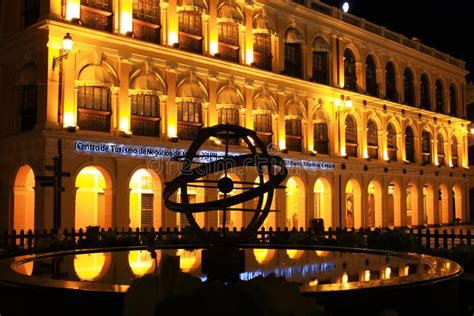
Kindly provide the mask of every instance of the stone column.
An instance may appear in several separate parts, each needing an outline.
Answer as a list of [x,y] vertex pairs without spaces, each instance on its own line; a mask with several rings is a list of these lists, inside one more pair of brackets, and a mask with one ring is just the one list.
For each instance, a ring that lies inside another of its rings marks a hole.
[[244,59],[245,63],[249,65],[254,61],[253,50],[254,50],[253,35],[252,31],[253,29],[253,6],[251,5],[245,5],[244,9],[245,23],[245,36],[244,45],[240,47],[242,48],[240,49],[244,51]]
[[218,77],[209,75],[208,83],[209,95],[208,115],[203,116],[208,119],[209,124],[204,126],[212,126],[217,124],[218,122],[217,111],[217,78]]
[[130,205],[129,207],[130,194],[129,175],[131,171],[130,164],[130,160],[123,158],[116,158],[116,171],[115,206],[116,204],[114,217],[115,217],[115,226],[119,229],[123,228],[128,229],[130,222]]
[[306,145],[306,149],[311,152],[315,150],[314,147],[314,113],[317,107],[317,100],[313,97],[308,97],[307,100],[308,108],[307,123],[306,134],[306,139],[305,141]]
[[63,87],[62,91],[63,95],[62,100],[62,127],[75,126],[77,125],[77,109],[76,105],[77,101],[77,89],[75,86],[75,68],[76,52],[70,52],[68,57],[69,58],[63,61]]
[[176,70],[177,66],[172,64],[169,64],[166,69],[167,91],[167,100],[166,113],[163,113],[164,122],[163,123],[167,128],[166,134],[168,138],[170,137],[174,137],[178,135],[177,118],[176,95],[177,74]]
[[245,109],[245,121],[242,122],[241,125],[247,127],[245,128],[253,129],[254,127],[253,114],[253,99],[254,87],[252,83],[248,82],[247,81],[244,87]]
[[125,58],[121,58],[119,65],[119,108],[118,114],[119,119],[118,123],[120,131],[127,132],[131,131],[131,104],[129,94],[129,76],[131,65],[130,60]]
[[280,146],[280,150],[283,144],[284,144],[283,148],[287,148],[286,144],[286,140],[285,119],[285,93],[282,91],[280,91],[276,94],[278,95],[277,99],[278,111],[278,138],[276,143]]

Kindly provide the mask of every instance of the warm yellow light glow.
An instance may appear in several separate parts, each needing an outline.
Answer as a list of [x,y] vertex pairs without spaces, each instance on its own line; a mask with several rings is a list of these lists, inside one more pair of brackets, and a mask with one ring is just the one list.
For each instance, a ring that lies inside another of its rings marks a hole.
[[80,0],[69,0],[67,1],[66,12],[66,20],[70,21],[75,18],[78,19],[80,18]]
[[391,269],[390,267],[386,267],[382,272],[382,274],[381,279],[385,280],[386,279],[390,279],[391,275]]
[[280,139],[279,142],[279,146],[280,150],[286,149],[286,140],[284,139]]
[[133,31],[133,21],[131,12],[122,12],[121,17],[120,33],[122,34],[126,34]]
[[385,161],[388,161],[389,159],[388,153],[387,149],[384,149],[384,155],[383,153],[384,157],[383,155]]
[[436,156],[434,156],[434,161],[435,165],[438,165],[438,157]]
[[336,107],[340,107],[342,105],[341,100],[340,98],[334,98],[334,104]]
[[345,104],[347,108],[352,108],[352,101],[350,97],[347,97],[345,101]]
[[173,31],[170,31],[168,34],[168,45],[172,46],[177,43],[179,42],[178,33]]
[[453,164],[452,159],[449,163],[449,166],[452,167],[453,167]]
[[74,269],[77,275],[81,280],[86,281],[91,281],[99,277],[104,267],[105,261],[105,254],[101,253],[93,253],[89,254],[85,254],[75,255],[74,260]]
[[341,283],[343,284],[347,284],[348,282],[348,276],[347,272],[344,272],[341,278]]
[[196,262],[196,251],[188,251],[183,249],[179,249],[178,251],[177,249],[177,254],[180,258],[180,267],[181,271],[186,272],[184,273],[194,270]]
[[409,274],[409,266],[404,266],[406,267],[401,267],[399,271],[399,276],[408,276]]
[[287,250],[286,251],[287,255],[290,259],[297,260],[303,255],[304,251],[302,250],[293,249],[289,249]]
[[369,158],[368,152],[367,148],[364,148],[363,151],[363,156],[365,159]]
[[75,125],[74,114],[70,112],[66,112],[64,113],[63,122],[63,126],[64,128],[69,127],[74,127]]
[[365,270],[363,276],[363,281],[367,282],[370,281],[370,274],[371,276],[370,270]]
[[129,119],[125,117],[124,117],[120,119],[120,127],[119,125],[120,130],[126,133],[130,133],[129,124]]
[[474,128],[471,128],[470,131],[471,134],[474,134]]
[[318,279],[315,279],[309,282],[309,286],[310,286],[314,287],[318,285]]
[[251,65],[254,61],[254,54],[253,49],[247,49],[246,52],[246,61],[247,65]]
[[[15,265],[15,270],[19,273],[26,275],[31,276],[33,271],[34,263],[33,261],[28,261],[30,262],[22,263],[24,264]],[[15,261],[19,261],[21,260],[17,260]]]
[[210,49],[209,51],[211,55],[215,55],[215,54],[219,53],[219,51],[218,42],[214,40],[211,40],[210,43]]
[[168,137],[177,137],[176,128],[176,126],[172,125],[168,125]]
[[145,169],[140,169],[135,172],[130,180],[130,184],[129,186],[130,190],[129,203],[129,220],[130,218],[129,227],[134,229],[138,227],[142,227],[142,194],[153,194],[153,180],[151,174]]
[[345,146],[341,146],[340,150],[342,158],[343,157],[347,156],[346,155],[346,150]]
[[325,257],[329,256],[329,252],[327,251],[317,250],[315,251],[317,256],[320,257]]
[[129,265],[131,269],[135,276],[140,277],[148,273],[152,270],[154,264],[154,260],[152,259],[149,251],[145,250],[135,250],[129,252],[128,261],[129,261]]
[[446,262],[443,264],[443,268],[448,269],[448,271],[451,267],[451,263],[450,262]]
[[309,151],[314,153],[314,146],[315,145],[311,144],[309,146],[308,144],[308,149]]
[[345,84],[343,80],[341,80],[340,85],[341,88],[344,88]]

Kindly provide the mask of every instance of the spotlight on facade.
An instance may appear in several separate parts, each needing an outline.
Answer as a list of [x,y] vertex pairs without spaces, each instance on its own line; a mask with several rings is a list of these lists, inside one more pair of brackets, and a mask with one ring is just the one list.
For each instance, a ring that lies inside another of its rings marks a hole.
[[342,9],[344,13],[347,13],[349,11],[350,7],[348,2],[344,2],[342,6]]
[[470,134],[473,135],[474,135],[474,128],[471,128],[470,130]]

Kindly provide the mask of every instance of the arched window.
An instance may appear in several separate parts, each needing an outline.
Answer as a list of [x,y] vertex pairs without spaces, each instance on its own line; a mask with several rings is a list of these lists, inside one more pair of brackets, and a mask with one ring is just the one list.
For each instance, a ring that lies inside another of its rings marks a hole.
[[164,87],[161,86],[153,75],[149,74],[142,74],[135,78],[130,85],[131,93],[131,130],[134,135],[149,136],[153,136],[158,137],[160,133],[160,101],[159,97],[164,91]]
[[179,48],[183,50],[199,54],[202,54],[203,33],[202,32],[202,13],[206,11],[206,7],[205,2],[199,1],[194,1],[180,0],[177,4],[185,10],[178,12],[179,43]]
[[[239,125],[239,109],[243,108],[244,101],[241,95],[237,89],[231,86],[230,87],[226,87],[221,90],[218,95],[217,104],[218,120],[218,124],[222,124]],[[231,139],[228,143],[238,144],[238,139]]]
[[227,3],[222,5],[219,9],[218,14],[218,28],[219,50],[219,54],[221,59],[238,63],[240,59],[239,58],[240,47],[239,40],[239,27],[243,22],[243,17],[239,10],[233,5]]
[[317,153],[324,154],[329,154],[329,145],[328,130],[328,126],[327,124],[323,122],[318,122],[320,123],[314,123],[314,146]]
[[366,92],[370,95],[374,96],[378,96],[378,87],[376,73],[376,67],[375,62],[372,56],[369,55],[366,60]]
[[378,159],[378,130],[376,122],[374,120],[370,119],[367,123],[367,136],[368,154],[370,158]]
[[414,138],[414,134],[412,128],[408,125],[405,130],[405,150],[406,160],[409,162],[415,162],[415,153]]
[[431,162],[431,137],[429,132],[425,130],[422,133],[421,138],[422,136],[422,163],[426,164],[430,164]]
[[261,140],[267,145],[272,143],[273,128],[272,127],[272,114],[276,113],[276,106],[274,100],[270,96],[263,93],[257,97],[254,101],[253,108],[253,113],[254,129]]
[[453,84],[451,84],[450,89],[450,115],[452,116],[456,116],[457,114],[457,97],[456,86]]
[[267,70],[272,70],[272,32],[274,32],[271,22],[265,15],[260,14],[255,17],[253,22],[253,26],[254,58],[254,62],[257,68]]
[[133,0],[133,34],[136,38],[147,41],[160,44],[160,33],[161,17],[160,0]]
[[113,5],[112,0],[81,0],[81,12],[80,10],[81,25],[91,28],[97,29],[103,31],[112,32],[113,18]]
[[390,161],[397,161],[397,135],[396,130],[393,124],[390,122],[387,126],[387,151],[388,157]]
[[101,66],[97,65],[90,65],[81,70],[79,77],[79,85],[77,88],[77,124],[80,129],[85,130],[108,132],[110,131],[111,117],[111,94],[110,87],[112,83],[111,75]]
[[396,83],[395,70],[392,62],[388,62],[386,65],[385,79],[386,87],[385,85],[386,91],[386,99],[394,102],[398,102],[398,93],[396,87]]
[[440,133],[438,133],[437,142],[437,149],[438,165],[444,165],[445,163],[445,158],[444,160],[445,154],[445,149],[444,151],[445,145],[445,141],[443,135]]
[[436,112],[439,113],[444,113],[444,100],[443,87],[442,83],[439,79],[437,80],[436,81],[435,87],[436,107]]
[[454,167],[458,167],[458,151],[457,138],[454,136],[453,135],[451,142],[451,156],[452,166]]
[[421,108],[424,109],[430,110],[431,109],[430,88],[429,80],[427,75],[426,74],[422,74],[420,82],[420,90],[421,104]]
[[303,37],[297,29],[291,28],[287,30],[285,38],[284,69],[284,73],[287,75],[300,78],[302,77],[302,71],[303,67],[301,46],[304,41]]
[[317,37],[313,43],[313,72],[312,81],[323,84],[329,84],[329,62],[330,46],[326,40],[321,37]]
[[347,115],[346,119],[345,120],[345,127],[346,149],[346,153],[348,156],[357,157],[357,149],[358,145],[357,138],[357,126],[356,121],[352,115]]
[[414,80],[413,72],[408,68],[406,68],[404,72],[404,103],[413,106],[415,105],[415,101],[414,84],[413,80]]
[[178,88],[177,95],[181,100],[177,104],[178,126],[178,135],[179,139],[194,140],[203,125],[202,108],[202,102],[206,101],[206,96],[205,92],[196,79],[186,79]]
[[355,58],[354,55],[350,49],[346,49],[344,53],[344,88],[352,91],[356,91],[357,93],[357,83]]
[[296,100],[292,100],[286,107],[285,112],[285,121],[286,141],[286,145],[287,149],[295,151],[302,151],[302,143],[303,139],[302,134],[302,121],[304,118],[304,108],[302,104]]
[[30,63],[24,66],[20,72],[19,83],[17,87],[17,106],[19,117],[19,129],[22,131],[26,131],[31,130],[35,127],[37,120],[38,98],[37,69],[34,64]]

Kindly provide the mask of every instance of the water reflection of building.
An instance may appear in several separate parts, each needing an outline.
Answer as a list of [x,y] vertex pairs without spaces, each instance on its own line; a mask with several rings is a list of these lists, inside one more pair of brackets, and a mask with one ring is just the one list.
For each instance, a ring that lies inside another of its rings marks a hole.
[[[161,194],[164,184],[177,174],[177,166],[156,151],[159,158],[150,163],[142,156],[133,154],[133,147],[187,148],[200,128],[220,123],[238,124],[255,130],[265,142],[275,144],[286,152],[282,156],[300,161],[314,159],[335,165],[335,170],[291,168],[286,190],[276,193],[274,209],[281,210],[266,222],[266,226],[308,226],[312,218],[323,217],[326,226],[395,226],[450,223],[457,219],[469,221],[466,170],[468,166],[466,112],[463,106],[464,62],[374,24],[315,1],[276,1],[176,0],[92,1],[66,0],[46,1],[32,0],[27,8],[24,1],[2,1],[0,36],[5,44],[0,48],[2,103],[5,108],[0,131],[0,150],[9,154],[0,156],[0,228],[48,228],[52,226],[52,190],[34,183],[34,175],[42,175],[56,150],[56,139],[63,139],[64,169],[73,175],[63,181],[62,227],[76,228],[94,225],[109,227],[148,226],[179,226],[187,222],[164,208]],[[75,44],[67,59],[55,64],[55,58],[63,54],[61,42],[68,32]],[[196,201],[219,198],[217,189],[196,190],[192,193]],[[218,226],[219,218],[216,212],[198,219],[202,227]],[[255,182],[255,170],[246,170],[237,175],[246,182]],[[236,214],[230,225],[246,224],[250,216]],[[206,148],[224,150],[217,142]],[[243,208],[253,208],[255,201],[248,201]],[[243,149],[238,145],[231,145],[233,151]],[[101,147],[102,142],[114,147]]]

